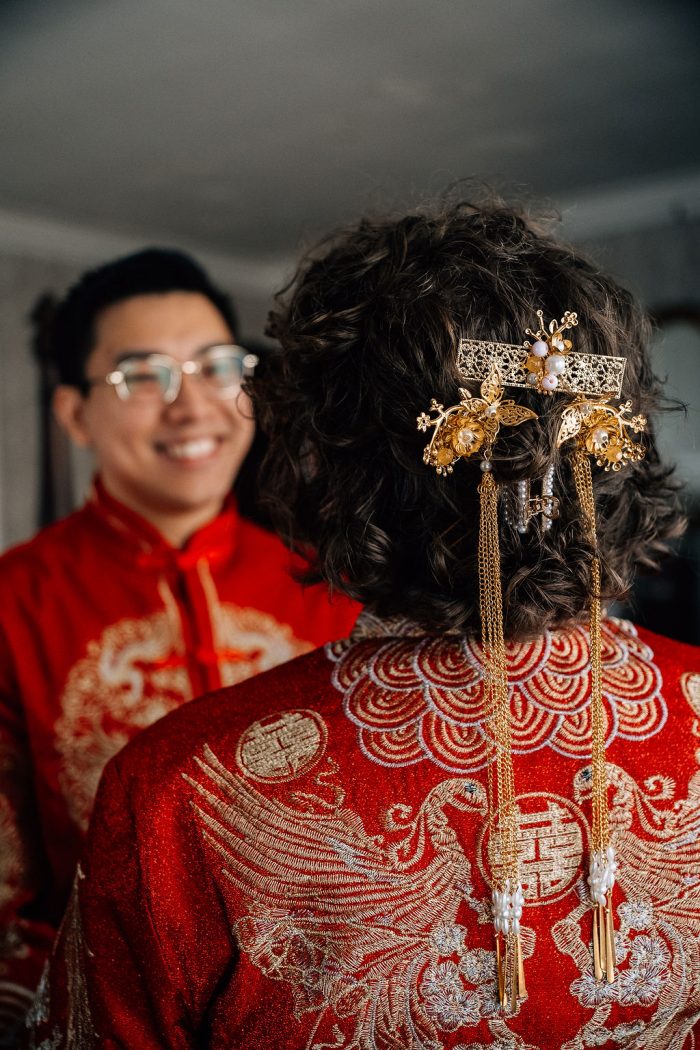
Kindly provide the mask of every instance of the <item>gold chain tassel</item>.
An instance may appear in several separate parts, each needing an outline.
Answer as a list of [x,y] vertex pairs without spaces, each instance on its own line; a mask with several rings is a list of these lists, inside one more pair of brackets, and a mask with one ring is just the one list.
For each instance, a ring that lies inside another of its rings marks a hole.
[[486,708],[493,715],[496,747],[496,807],[499,849],[492,851],[493,899],[499,998],[502,1008],[509,1003],[513,1013],[517,1008],[517,1000],[527,996],[520,938],[520,921],[523,905],[523,895],[519,880],[517,842],[517,827],[506,653],[504,641],[498,516],[498,489],[487,459],[482,462],[484,473],[479,487],[480,503],[480,523],[478,547],[478,566],[482,643],[485,665]]
[[592,856],[588,881],[594,903],[593,922],[593,953],[595,978],[601,980],[604,976],[609,983],[614,982],[616,965],[612,913],[612,890],[616,869],[615,854],[610,842],[608,814],[606,757],[605,752],[606,728],[602,692],[601,590],[601,572],[597,549],[595,510],[590,458],[585,449],[579,448],[572,455],[572,465],[577,494],[594,550],[591,571],[590,628],[592,761]]

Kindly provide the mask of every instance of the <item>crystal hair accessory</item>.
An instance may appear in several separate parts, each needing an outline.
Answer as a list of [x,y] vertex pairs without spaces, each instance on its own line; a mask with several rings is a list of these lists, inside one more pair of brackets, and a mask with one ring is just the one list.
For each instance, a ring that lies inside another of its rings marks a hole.
[[503,385],[533,390],[550,395],[555,392],[620,397],[626,362],[624,358],[608,356],[572,353],[572,340],[565,337],[565,333],[578,325],[577,314],[567,311],[559,322],[553,320],[545,327],[543,311],[538,309],[539,327],[534,331],[527,329],[526,333],[532,340],[526,339],[522,345],[463,339],[458,347],[457,364],[461,377],[466,380],[479,380],[496,368],[499,372]]

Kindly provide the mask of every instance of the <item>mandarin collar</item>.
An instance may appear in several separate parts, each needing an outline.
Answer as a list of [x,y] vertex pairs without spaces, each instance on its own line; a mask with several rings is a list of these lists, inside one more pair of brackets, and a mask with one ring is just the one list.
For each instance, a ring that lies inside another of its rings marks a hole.
[[97,476],[93,481],[85,509],[110,545],[115,556],[140,568],[160,570],[169,567],[186,571],[201,561],[220,562],[230,557],[236,547],[239,516],[235,498],[232,493],[226,500],[219,514],[196,531],[182,548],[175,547],[150,522],[108,493],[101,479]]

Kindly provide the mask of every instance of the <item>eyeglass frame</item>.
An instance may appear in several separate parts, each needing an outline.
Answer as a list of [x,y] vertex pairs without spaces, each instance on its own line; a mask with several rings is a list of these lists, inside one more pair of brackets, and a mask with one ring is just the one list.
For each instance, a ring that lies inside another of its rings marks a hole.
[[[180,393],[183,375],[200,375],[203,369],[204,362],[195,358],[181,362],[167,354],[156,351],[146,351],[123,355],[123,361],[136,358],[164,363],[170,372],[172,379],[170,388],[164,392],[159,400],[166,405],[174,403]],[[217,399],[222,400],[232,397],[240,391],[242,381],[253,374],[255,368],[259,363],[259,357],[235,343],[222,343],[203,348],[199,353],[204,354],[223,349],[240,351],[242,370],[241,381],[234,386],[222,389],[218,396],[213,386],[207,387]],[[112,387],[121,401],[139,403],[139,398],[128,391],[125,373],[118,367],[103,377],[87,378],[84,385],[88,390],[104,383]]]

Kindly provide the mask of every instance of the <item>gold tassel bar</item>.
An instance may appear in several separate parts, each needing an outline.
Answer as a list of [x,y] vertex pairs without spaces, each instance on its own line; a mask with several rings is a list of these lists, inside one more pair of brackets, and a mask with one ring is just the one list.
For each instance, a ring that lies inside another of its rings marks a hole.
[[[483,649],[485,666],[487,707],[493,719],[496,750],[496,809],[499,844],[499,856],[493,866],[494,883],[501,892],[514,893],[519,884],[518,875],[517,832],[510,710],[503,622],[498,511],[498,487],[493,477],[489,460],[482,462],[483,476],[479,486],[480,506],[480,522],[478,548],[479,591]],[[496,945],[500,1004],[505,1009],[510,1001],[511,1011],[516,1012],[518,998],[525,995],[525,979],[519,938],[511,930],[500,943],[502,934],[496,934]]]
[[599,942],[598,923],[598,906],[596,905],[593,911],[593,946],[594,968],[595,980],[601,980],[603,975],[603,969],[601,963],[600,946]]
[[510,982],[511,986],[510,1007],[513,1014],[517,1013],[518,1003],[518,993],[519,987],[517,957],[517,949],[515,945],[515,937],[512,933],[509,937],[510,945]]
[[505,1007],[505,984],[504,963],[503,954],[501,946],[501,934],[496,934],[496,956],[498,984],[498,996],[501,1007]]
[[517,960],[518,982],[518,996],[521,1000],[527,998],[528,993],[526,988],[521,941],[520,935],[516,934],[516,952]]
[[[601,584],[601,565],[595,549],[597,545],[594,498],[590,457],[585,447],[579,447],[572,456],[572,466],[578,498],[594,550],[591,568],[590,629],[592,765],[592,848],[594,856],[604,859],[610,842],[607,793],[608,789],[605,749],[606,725],[602,691]],[[607,906],[595,904],[593,919],[593,943],[594,971],[597,981],[605,977],[610,984],[615,978],[614,934],[610,891],[607,895]]]
[[607,906],[605,910],[606,944],[606,978],[608,983],[613,983],[615,979],[616,957],[615,958],[614,935],[612,909],[612,890],[608,895]]
[[607,943],[605,917],[605,912],[603,907],[599,905],[597,908],[598,930],[598,935],[600,950],[601,966],[604,971],[607,969]]

